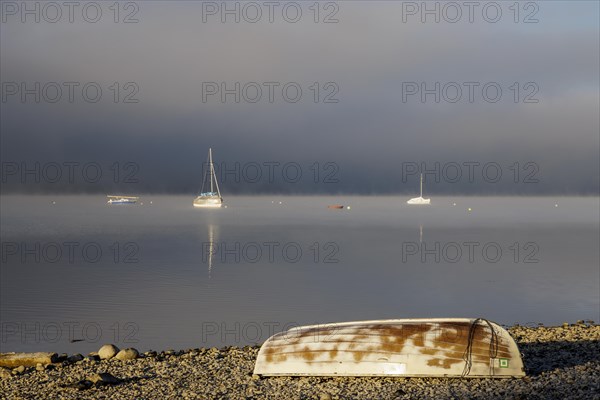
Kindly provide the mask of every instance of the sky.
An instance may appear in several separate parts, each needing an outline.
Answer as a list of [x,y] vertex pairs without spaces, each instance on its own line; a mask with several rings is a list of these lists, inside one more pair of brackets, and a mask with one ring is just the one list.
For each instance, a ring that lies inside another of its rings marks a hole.
[[208,151],[212,147],[222,195],[247,193],[332,194],[387,194],[419,192],[419,172],[423,173],[427,195],[461,194],[516,195],[598,195],[600,177],[599,2],[583,1],[493,2],[475,2],[472,9],[463,2],[340,1],[336,2],[216,2],[182,1],[79,2],[71,9],[62,2],[2,2],[0,29],[0,74],[2,85],[0,119],[1,193],[162,193],[195,194],[201,189]]

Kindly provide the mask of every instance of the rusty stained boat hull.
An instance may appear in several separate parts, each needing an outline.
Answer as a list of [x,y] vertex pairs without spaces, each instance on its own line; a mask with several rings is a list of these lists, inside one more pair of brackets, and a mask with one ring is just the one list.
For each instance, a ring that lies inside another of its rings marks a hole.
[[261,347],[255,365],[254,374],[266,376],[395,376],[418,377],[473,377],[498,378],[521,377],[525,375],[522,360],[517,345],[505,329],[494,323],[480,319],[453,318],[449,319],[405,319],[350,322],[299,327],[272,336]]

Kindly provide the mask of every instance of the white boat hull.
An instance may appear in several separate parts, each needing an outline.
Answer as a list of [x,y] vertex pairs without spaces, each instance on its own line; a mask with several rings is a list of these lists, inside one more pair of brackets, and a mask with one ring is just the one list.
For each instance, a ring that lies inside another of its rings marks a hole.
[[107,195],[108,199],[107,204],[111,205],[128,204],[136,204],[139,199],[139,197],[135,196],[127,196],[111,195]]
[[418,197],[416,198],[408,199],[407,204],[416,205],[429,205],[431,201],[431,199],[426,199],[422,197]]
[[216,198],[212,198],[202,197],[200,196],[195,199],[194,198],[193,205],[194,207],[203,208],[220,208],[222,205],[222,199],[217,197]]
[[516,344],[506,330],[494,323],[480,319],[447,318],[443,319],[411,319],[364,321],[298,327],[272,336],[262,346],[257,357],[254,373],[267,376],[383,376],[446,377],[476,377],[497,378],[520,377],[525,375],[520,353]]

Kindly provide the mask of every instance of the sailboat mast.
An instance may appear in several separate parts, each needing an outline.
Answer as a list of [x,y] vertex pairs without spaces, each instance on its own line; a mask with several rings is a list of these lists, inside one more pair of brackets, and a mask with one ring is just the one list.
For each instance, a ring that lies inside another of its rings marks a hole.
[[423,191],[423,177],[421,173],[420,178],[420,196],[422,199]]
[[211,192],[215,193],[214,192],[213,187],[213,182],[216,187],[217,193],[220,198],[221,196],[219,186],[214,167],[212,160],[212,149],[209,148],[209,153],[211,169]]
[[213,149],[209,148],[209,156],[210,174],[210,183],[211,193],[215,192],[214,191],[213,186],[213,182],[214,170],[212,158],[212,150]]

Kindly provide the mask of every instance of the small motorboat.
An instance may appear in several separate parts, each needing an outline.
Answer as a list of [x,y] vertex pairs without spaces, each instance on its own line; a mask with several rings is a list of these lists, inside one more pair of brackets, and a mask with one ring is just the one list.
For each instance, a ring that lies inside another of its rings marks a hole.
[[380,376],[497,378],[520,377],[525,375],[520,352],[514,340],[503,327],[484,319],[442,318],[438,319],[401,319],[348,322],[298,327],[273,335],[261,346],[255,365],[254,374],[268,376]]
[[331,209],[344,209],[344,206],[343,205],[339,205],[335,204],[337,205],[328,205],[328,208]]
[[136,204],[140,197],[130,196],[108,195],[107,197],[108,199],[107,204],[113,205],[128,204]]

